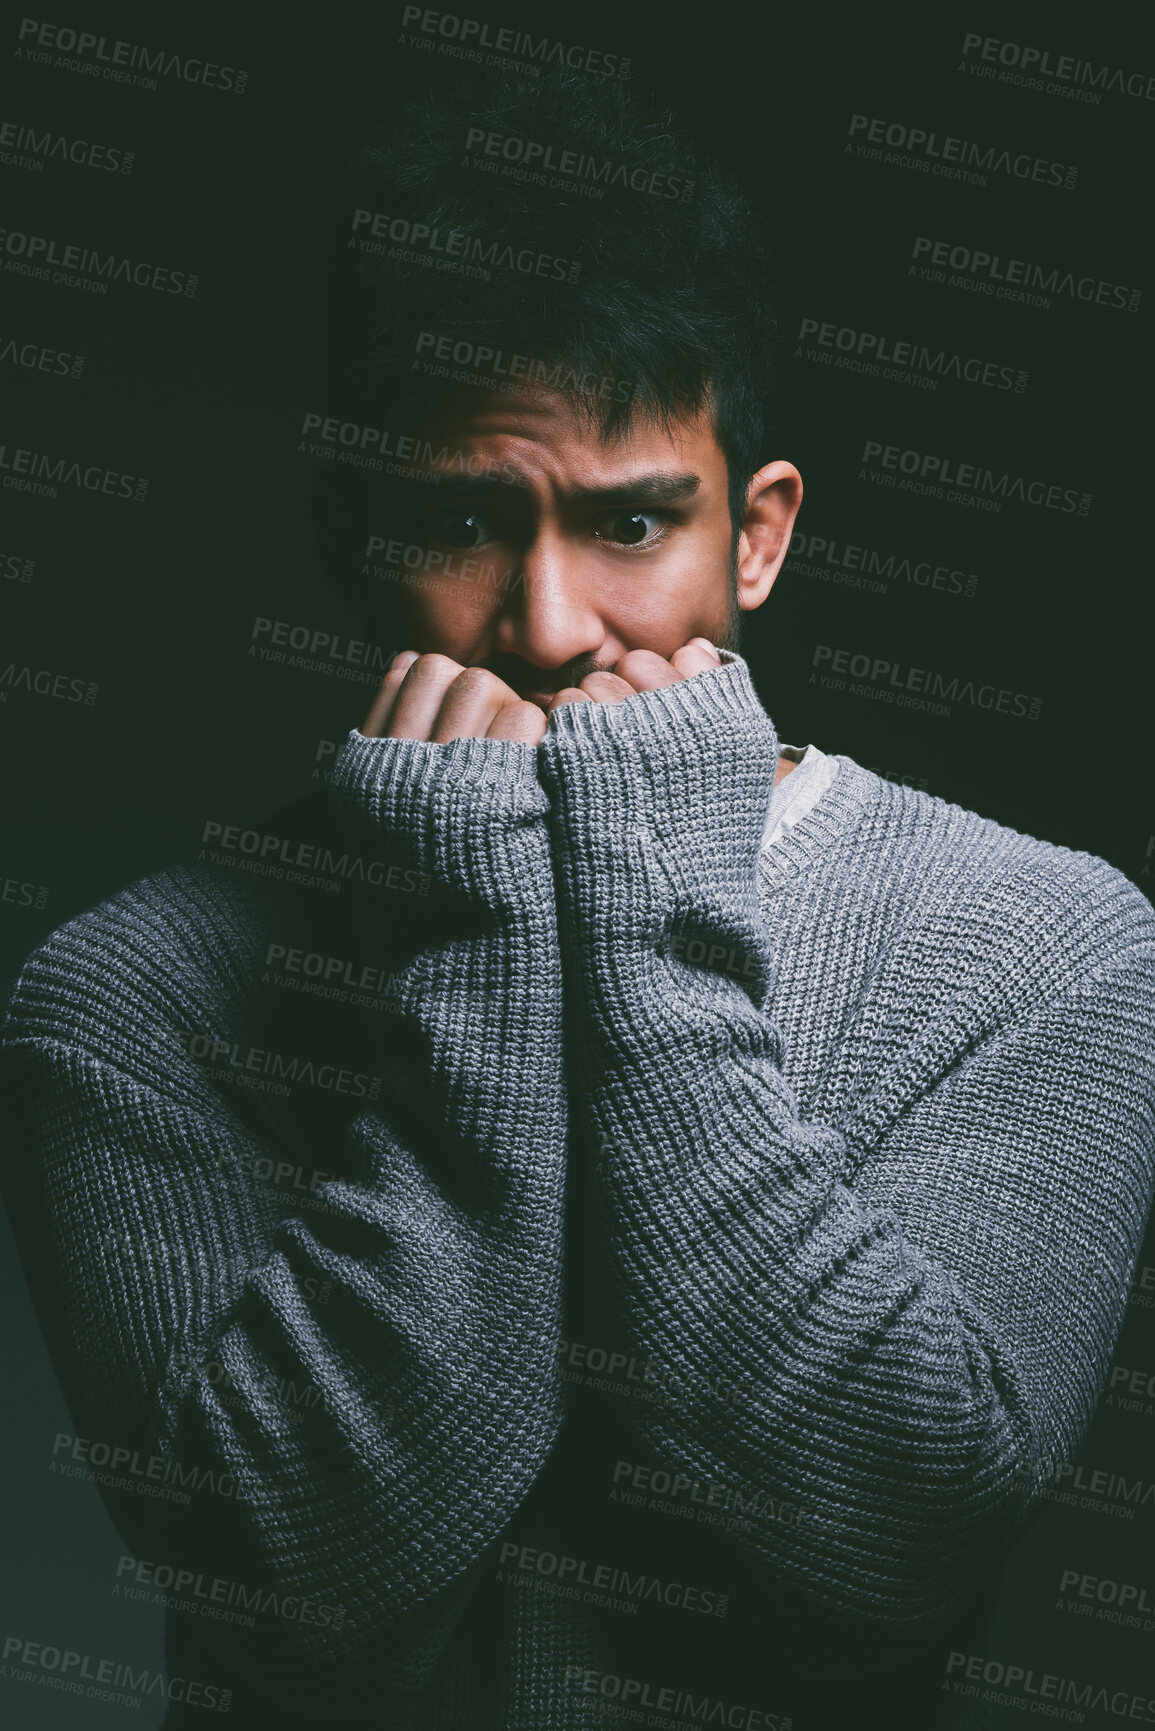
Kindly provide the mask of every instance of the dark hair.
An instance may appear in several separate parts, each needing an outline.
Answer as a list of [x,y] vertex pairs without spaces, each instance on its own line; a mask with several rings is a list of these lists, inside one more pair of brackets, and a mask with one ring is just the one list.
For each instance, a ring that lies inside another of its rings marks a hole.
[[551,67],[536,77],[496,74],[467,79],[448,93],[424,91],[395,110],[388,128],[365,142],[354,165],[359,227],[343,229],[338,252],[358,286],[361,314],[353,319],[343,290],[339,316],[330,316],[330,375],[346,399],[355,385],[364,417],[413,428],[445,398],[468,388],[460,379],[432,377],[416,355],[419,332],[451,337],[460,355],[482,348],[533,359],[527,376],[547,379],[595,422],[606,440],[624,431],[637,411],[666,428],[674,417],[706,410],[728,466],[730,512],[736,544],[750,475],[766,460],[767,404],[774,340],[766,230],[745,192],[672,132],[669,118],[649,109],[619,81]]

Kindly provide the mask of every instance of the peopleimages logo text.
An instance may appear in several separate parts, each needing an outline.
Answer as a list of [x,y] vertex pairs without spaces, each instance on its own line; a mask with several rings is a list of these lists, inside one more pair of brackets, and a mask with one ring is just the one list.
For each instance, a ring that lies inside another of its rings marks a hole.
[[661,197],[686,201],[692,196],[694,182],[659,171],[586,154],[577,150],[564,148],[481,127],[472,127],[467,132],[464,149],[468,152],[479,146],[482,156],[533,170],[573,177],[579,182],[588,181],[603,186],[619,186]]
[[216,1685],[178,1676],[170,1677],[163,1671],[150,1671],[146,1666],[136,1670],[133,1663],[106,1658],[10,1634],[4,1640],[3,1663],[15,1681],[48,1685],[64,1693],[139,1709],[146,1695],[220,1712],[228,1712],[233,1691]]
[[502,1544],[497,1579],[504,1579],[503,1571],[524,1573],[593,1589],[598,1593],[622,1594],[626,1600],[645,1600],[690,1612],[722,1618],[727,1614],[729,1596],[713,1590],[644,1574],[630,1576],[628,1569],[535,1548],[510,1540]]
[[577,373],[572,365],[493,347],[448,334],[422,330],[417,333],[414,352],[418,357],[430,357],[439,362],[451,362],[456,366],[470,371],[450,373],[447,367],[434,368],[422,363],[431,376],[453,377],[461,382],[478,383],[489,389],[497,381],[497,388],[518,388],[509,381],[525,379],[542,383],[555,390],[575,389],[588,399],[595,395],[603,400],[630,401],[636,390],[634,382],[607,374]]
[[56,700],[93,706],[97,700],[99,684],[77,677],[71,677],[66,673],[43,668],[33,672],[31,664],[20,666],[13,662],[0,669],[0,702],[7,702],[11,691],[20,689]]
[[968,32],[964,37],[962,52],[964,59],[975,57],[978,61],[1010,68],[1041,78],[1048,77],[1073,86],[1090,86],[1098,90],[1111,90],[1148,101],[1155,100],[1155,75],[1143,72],[1128,72],[1104,64],[1100,65],[1068,55],[1052,55],[1051,48],[1039,48]]
[[21,44],[76,57],[90,63],[88,69],[114,81],[133,82],[132,71],[142,72],[152,76],[174,77],[179,81],[243,94],[248,78],[247,71],[119,39],[111,41],[106,36],[25,17],[18,27],[18,39]]
[[974,277],[986,283],[1005,285],[1000,298],[1027,298],[1026,292],[1016,295],[1013,291],[1021,285],[1022,290],[1045,295],[1065,295],[1084,302],[1134,312],[1138,311],[1143,290],[1089,275],[1078,276],[1057,266],[1046,268],[1034,263],[993,253],[944,240],[917,236],[910,257]]
[[[603,1700],[621,1704],[615,1716],[622,1717],[629,1711],[642,1723],[641,1709],[648,1709],[643,1723],[666,1726],[691,1720],[697,1724],[731,1727],[731,1731],[791,1731],[793,1719],[768,1709],[749,1707],[742,1703],[704,1695],[696,1697],[679,1686],[666,1686],[612,1672],[602,1672],[579,1665],[567,1665],[565,1677],[567,1686],[573,1690],[597,1695]],[[671,1713],[679,1716],[676,1721],[654,1715]]]
[[381,1078],[324,1063],[318,1066],[312,1058],[306,1059],[252,1046],[242,1048],[240,1043],[209,1033],[185,1029],[173,1029],[170,1041],[194,1059],[207,1061],[212,1075],[219,1077],[231,1070],[272,1077],[276,1081],[294,1084],[303,1082],[326,1091],[376,1099],[380,1092]]
[[218,1576],[207,1578],[202,1571],[138,1558],[131,1554],[122,1554],[116,1570],[117,1582],[129,1574],[138,1585],[154,1587],[161,1595],[170,1595],[176,1608],[182,1608],[181,1595],[187,1594],[201,1603],[188,1606],[202,1615],[213,1615],[218,1606],[252,1609],[302,1623],[341,1628],[346,1610],[339,1604],[331,1605],[307,1594],[282,1594],[271,1588],[252,1587]]
[[330,847],[255,830],[243,830],[235,825],[224,825],[214,820],[206,820],[201,837],[202,848],[212,844],[220,849],[234,851],[266,861],[271,858],[286,865],[303,867],[347,880],[427,895],[431,880],[427,874],[378,860],[365,861],[363,857],[345,852],[335,855]]
[[403,8],[401,28],[414,27],[416,34],[439,38],[443,45],[454,44],[462,58],[480,63],[483,57],[478,50],[491,50],[486,64],[499,63],[500,56],[512,56],[524,62],[528,71],[535,72],[540,64],[555,64],[608,77],[628,78],[632,61],[619,55],[543,37],[535,40],[528,32],[409,3]]
[[[198,276],[142,260],[135,260],[112,253],[102,254],[93,249],[73,244],[58,244],[57,239],[0,228],[0,245],[8,260],[20,259],[35,269],[23,273],[45,277],[50,266],[58,266],[64,271],[98,279],[103,283],[119,281],[143,288],[191,297],[196,293]],[[5,261],[5,269],[19,268]]]
[[1070,1678],[991,1658],[951,1651],[946,1662],[946,1674],[951,1680],[956,1693],[978,1696],[978,1688],[968,1688],[962,1679],[1002,1691],[1011,1705],[1018,1707],[1022,1696],[1069,1704],[1074,1707],[1100,1711],[1133,1721],[1141,1719],[1144,1724],[1155,1724],[1155,1699],[1089,1681],[1082,1683]]
[[51,497],[59,485],[70,485],[91,492],[142,502],[147,498],[149,480],[73,459],[0,443],[0,484],[25,491],[48,492]]
[[811,667],[829,669],[829,673],[811,674],[811,682],[833,690],[846,690],[845,676],[862,683],[868,694],[874,690],[887,702],[895,701],[898,707],[924,709],[937,703],[947,715],[951,702],[969,703],[972,707],[1032,720],[1041,718],[1042,698],[985,683],[976,685],[972,677],[962,680],[956,673],[948,679],[941,671],[905,665],[888,657],[819,643],[814,646]]
[[43,168],[45,161],[56,160],[103,171],[128,174],[132,172],[135,156],[133,152],[79,138],[72,138],[49,131],[40,132],[31,126],[10,122],[0,123],[0,146],[4,149],[0,159],[17,166]]
[[915,477],[932,487],[958,489],[990,497],[993,501],[1014,500],[1038,507],[1087,516],[1091,507],[1091,495],[1040,480],[1032,480],[1005,472],[997,474],[990,468],[971,463],[960,463],[946,456],[903,449],[899,446],[868,439],[864,445],[860,461],[866,466],[878,465],[883,471],[897,472],[907,477]]
[[835,581],[886,593],[888,580],[900,580],[918,587],[973,598],[977,591],[978,576],[959,568],[889,552],[885,555],[864,545],[815,534],[796,532],[791,537],[789,548],[792,569],[828,579],[833,572]]
[[848,134],[853,139],[864,133],[866,142],[900,151],[926,161],[959,164],[981,172],[1002,173],[1015,178],[1072,190],[1077,182],[1079,171],[1077,167],[1025,152],[979,144],[970,140],[876,117],[856,113],[851,116]]
[[399,246],[417,249],[422,253],[443,255],[447,262],[458,258],[482,270],[504,270],[559,281],[577,281],[581,271],[581,262],[494,240],[488,242],[462,228],[443,229],[397,216],[360,208],[354,211],[351,226],[353,236],[368,225],[369,234],[377,241],[389,241]]
[[10,364],[21,368],[79,380],[83,373],[86,357],[63,352],[34,341],[19,342],[16,338],[0,339],[0,365]]
[[943,349],[933,351],[928,345],[848,326],[838,326],[833,322],[803,317],[798,332],[798,343],[812,342],[821,348],[865,358],[867,362],[891,363],[901,370],[957,380],[999,390],[1013,390],[1019,395],[1025,390],[1028,375],[1025,370],[998,362]]

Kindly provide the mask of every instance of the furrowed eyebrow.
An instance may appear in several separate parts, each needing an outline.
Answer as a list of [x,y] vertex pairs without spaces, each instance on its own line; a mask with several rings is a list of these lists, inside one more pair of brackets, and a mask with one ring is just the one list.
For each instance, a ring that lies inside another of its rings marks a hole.
[[[697,474],[658,471],[628,478],[603,487],[577,488],[564,493],[567,502],[582,505],[655,507],[674,504],[696,493],[702,483]],[[477,500],[496,495],[509,488],[524,490],[518,482],[501,475],[440,475],[428,470],[393,479],[393,485],[417,502],[452,502],[459,499]]]
[[566,494],[567,500],[580,504],[659,506],[676,503],[694,494],[701,485],[700,477],[691,473],[656,472],[626,479],[609,486],[576,489]]

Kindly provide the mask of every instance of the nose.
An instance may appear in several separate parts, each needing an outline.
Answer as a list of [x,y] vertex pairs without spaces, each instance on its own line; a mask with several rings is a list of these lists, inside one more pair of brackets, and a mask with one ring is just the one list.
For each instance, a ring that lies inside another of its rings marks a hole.
[[581,657],[598,653],[606,637],[605,627],[582,576],[580,552],[550,528],[541,525],[515,561],[507,596],[496,628],[495,647],[499,653],[517,656],[543,670],[555,669]]

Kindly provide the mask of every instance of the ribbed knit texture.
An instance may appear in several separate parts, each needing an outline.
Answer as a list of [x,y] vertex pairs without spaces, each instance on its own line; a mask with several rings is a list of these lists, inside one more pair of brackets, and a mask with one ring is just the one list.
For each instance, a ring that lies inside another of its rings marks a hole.
[[[48,1323],[82,1435],[233,1476],[237,1497],[199,1496],[184,1523],[147,1498],[126,1496],[116,1518],[137,1553],[344,1608],[341,1629],[296,1621],[268,1630],[267,1689],[282,1689],[313,1659],[335,1664],[334,1680],[366,1704],[366,1723],[379,1723],[381,1678],[397,1686],[393,1723],[406,1723],[405,1701],[425,1684],[461,1603],[452,1589],[522,1502],[554,1442],[563,1412],[555,1342],[560,1332],[566,1113],[562,1069],[561,986],[545,809],[530,746],[462,740],[447,748],[352,734],[331,781],[332,800],[353,809],[367,856],[389,843],[395,884],[428,887],[366,892],[354,923],[393,922],[425,940],[393,976],[401,1013],[380,1020],[393,1045],[419,1051],[423,1074],[392,1077],[389,1104],[350,1113],[343,1175],[315,1187],[322,1209],[277,1219],[269,1189],[247,1176],[272,1148],[245,1126],[174,1033],[191,1029],[234,1042],[238,1003],[262,962],[266,934],[242,897],[193,870],[135,887],[62,929],[24,969],[7,1032],[5,1090],[15,1103],[17,1165],[35,1165],[38,1195],[14,1206],[17,1233],[37,1232],[67,1291],[67,1306]],[[271,1389],[286,1382],[323,1391],[298,1426]],[[318,1148],[315,1168],[337,1167],[332,1148]]]
[[[798,1731],[840,1720],[823,1693],[844,1643],[918,1644],[964,1607],[1022,1525],[1052,1462],[1073,1458],[1101,1392],[1149,1206],[1155,1165],[1155,914],[1105,861],[1049,845],[867,772],[847,757],[811,813],[759,855],[779,741],[738,656],[718,669],[617,705],[573,704],[554,714],[543,745],[347,740],[319,809],[366,853],[394,860],[430,893],[362,889],[327,900],[194,863],[147,878],[59,929],[26,962],[4,1028],[0,1076],[16,1125],[4,1185],[37,1307],[80,1435],[232,1474],[236,1495],[194,1497],[191,1511],[106,1489],[110,1513],[135,1552],[344,1606],[340,1629],[267,1619],[255,1633],[168,1619],[171,1659],[234,1682],[242,1725],[366,1724],[457,1731],[580,1731],[604,1721],[582,1671],[629,1666],[630,1620],[558,1598],[494,1588],[498,1539],[536,1545],[586,1522],[577,1484],[598,1429],[579,1399],[568,1446],[556,1341],[575,1332],[661,1368],[662,1396],[605,1419],[614,1447],[737,1497],[783,1500],[807,1513],[804,1525],[762,1520],[723,1536],[664,1522],[683,1579],[734,1591],[734,1632],[777,1602],[813,1632],[813,1654],[767,1651],[757,1705],[798,1714]],[[266,1100],[223,1085],[186,1051],[188,1029],[242,1045],[261,1027],[263,958],[297,921],[307,943],[368,957],[393,946],[396,1014],[361,1013],[336,1061],[384,1076],[379,1100]],[[678,1658],[725,1697],[724,1626],[667,1611],[649,1648],[676,1687]],[[318,1210],[247,1175],[259,1157],[300,1159],[312,1140]],[[325,1393],[296,1425],[267,1391],[269,1379],[296,1379]],[[619,1532],[603,1507],[584,1542],[599,1561]]]

